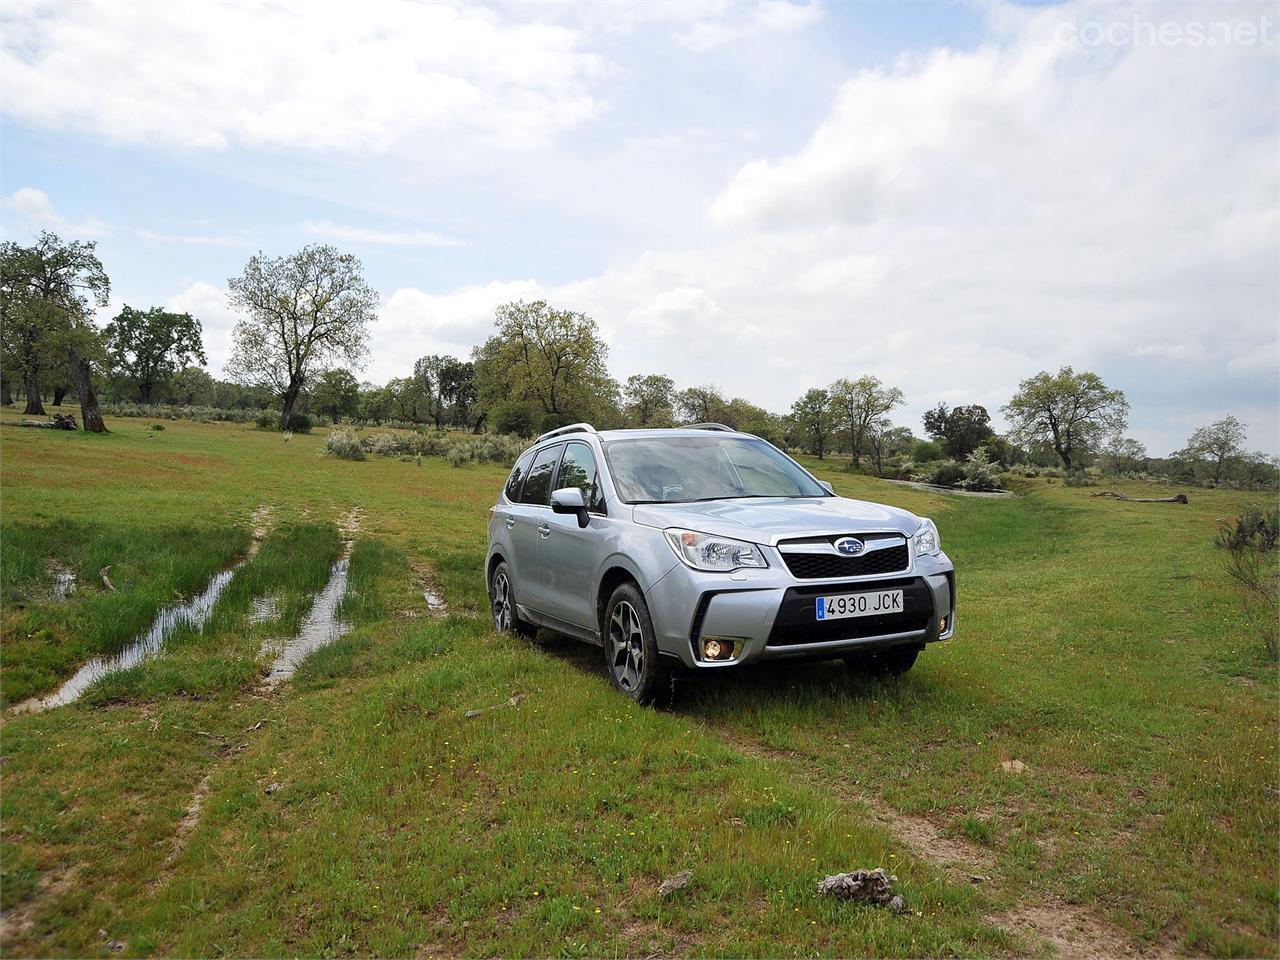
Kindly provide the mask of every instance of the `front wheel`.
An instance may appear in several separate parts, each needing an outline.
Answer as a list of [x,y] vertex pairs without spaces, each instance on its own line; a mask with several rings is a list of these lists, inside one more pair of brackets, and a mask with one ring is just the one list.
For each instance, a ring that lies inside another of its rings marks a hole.
[[661,660],[647,606],[639,589],[633,583],[623,583],[613,592],[606,607],[603,627],[605,662],[611,680],[616,689],[639,704],[646,705],[669,702],[673,693],[673,674]]
[[519,618],[509,570],[506,562],[502,561],[495,568],[490,581],[489,589],[494,627],[499,633],[514,633],[527,638],[536,635],[537,627]]

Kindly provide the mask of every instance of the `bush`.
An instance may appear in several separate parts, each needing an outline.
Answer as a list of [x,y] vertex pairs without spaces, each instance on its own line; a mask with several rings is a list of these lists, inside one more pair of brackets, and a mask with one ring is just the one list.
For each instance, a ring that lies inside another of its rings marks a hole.
[[446,458],[452,467],[460,467],[471,459],[471,452],[469,444],[457,444],[447,451]]
[[940,445],[936,441],[928,440],[918,440],[912,445],[911,460],[920,463],[938,461],[944,459],[944,453]]
[[163,424],[159,423],[152,423],[149,428],[153,431],[164,431],[167,427]]
[[359,461],[366,460],[366,454],[359,435],[353,430],[345,428],[334,428],[329,433],[325,442],[325,452],[338,458]]
[[944,461],[933,465],[921,477],[923,482],[945,487],[953,487],[958,485],[965,477],[964,467],[953,461]]
[[160,418],[170,420],[186,419],[198,422],[213,422],[217,421],[241,423],[253,422],[258,414],[256,409],[237,408],[229,409],[201,406],[194,406],[163,404],[142,404],[126,401],[108,401],[101,404],[102,413],[107,416],[130,418]]
[[1277,589],[1280,585],[1280,560],[1277,556],[1277,546],[1280,539],[1280,509],[1273,506],[1266,510],[1251,508],[1233,521],[1222,521],[1215,541],[1218,546],[1226,551],[1227,572],[1237,586],[1246,618],[1252,631],[1260,639],[1267,654],[1273,659],[1280,655],[1280,621],[1277,617],[1276,601]]
[[257,429],[266,430],[275,430],[279,428],[280,412],[267,409],[260,412],[256,417],[254,421]]
[[997,472],[997,465],[988,460],[983,450],[980,448],[970,453],[963,468],[964,478],[957,484],[963,489],[973,491],[997,491],[1003,488]]
[[370,435],[364,441],[364,447],[368,452],[383,456],[393,456],[410,452],[408,439],[405,435],[388,432],[383,432]]
[[1081,487],[1096,486],[1097,482],[1095,478],[1089,474],[1082,468],[1078,468],[1065,476],[1064,484],[1069,487]]
[[308,413],[295,411],[291,414],[289,426],[290,432],[305,434],[311,433],[313,425],[313,421],[311,417]]

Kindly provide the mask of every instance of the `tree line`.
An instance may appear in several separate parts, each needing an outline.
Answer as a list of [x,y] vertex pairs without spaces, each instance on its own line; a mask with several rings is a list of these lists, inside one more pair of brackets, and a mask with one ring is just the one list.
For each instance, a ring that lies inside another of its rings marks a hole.
[[308,418],[378,424],[392,423],[526,436],[579,420],[601,427],[666,427],[695,422],[718,422],[819,458],[846,457],[851,468],[891,474],[905,465],[974,459],[1006,468],[1022,463],[1058,466],[1068,473],[1096,464],[1116,472],[1155,472],[1218,483],[1229,477],[1251,484],[1275,480],[1276,458],[1244,450],[1245,426],[1232,416],[1200,428],[1169,458],[1150,458],[1140,442],[1124,436],[1130,407],[1122,391],[1108,386],[1096,373],[1067,366],[1024,379],[1002,411],[1011,427],[999,435],[982,404],[938,405],[923,416],[923,437],[893,421],[893,413],[907,402],[902,390],[867,374],[808,389],[783,413],[773,413],[744,398],[727,396],[713,384],[680,387],[664,373],[635,374],[620,383],[608,372],[608,348],[593,317],[541,301],[516,301],[496,308],[493,333],[466,360],[445,354],[420,357],[405,375],[381,384],[358,381],[379,299],[357,258],[327,245],[311,245],[288,257],[253,256],[228,284],[229,302],[239,315],[225,381],[207,373],[200,320],[184,312],[126,306],[100,330],[93,322],[94,307],[106,305],[111,285],[91,243],[65,242],[47,231],[29,248],[7,241],[0,250],[0,318],[3,322],[0,387],[7,405],[16,386],[25,395],[27,414],[42,414],[46,388],[57,403],[74,388],[86,429],[105,430],[96,398],[137,403],[262,410],[284,431]]

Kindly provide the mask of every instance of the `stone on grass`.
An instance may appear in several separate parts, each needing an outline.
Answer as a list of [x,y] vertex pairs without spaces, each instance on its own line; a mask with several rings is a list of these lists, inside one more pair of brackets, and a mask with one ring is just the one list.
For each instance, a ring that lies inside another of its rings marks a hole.
[[860,870],[828,876],[818,883],[818,892],[834,896],[840,899],[876,905],[892,905],[895,898],[902,900],[894,894],[893,886],[897,881],[896,876],[886,874],[883,868],[876,868],[871,870]]
[[1003,772],[1020,774],[1028,771],[1029,769],[1021,760],[1015,759],[1002,761],[1000,768]]
[[692,877],[691,870],[685,870],[666,878],[659,886],[658,894],[664,898],[670,896],[674,892],[687,886]]

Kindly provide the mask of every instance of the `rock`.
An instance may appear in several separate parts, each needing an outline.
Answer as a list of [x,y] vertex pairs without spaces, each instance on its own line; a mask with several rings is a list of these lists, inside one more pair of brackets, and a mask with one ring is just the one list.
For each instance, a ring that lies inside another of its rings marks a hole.
[[273,782],[265,787],[264,792],[269,795],[273,794],[281,789],[282,789],[282,784],[278,782]]
[[1029,771],[1029,768],[1022,761],[1015,759],[1002,761],[1000,768],[1003,772],[1019,774]]
[[818,892],[842,899],[877,905],[891,905],[895,897],[893,886],[897,881],[896,876],[887,875],[882,867],[869,870],[860,870],[828,876],[817,884]]
[[660,896],[665,898],[669,896],[674,892],[687,886],[693,876],[691,870],[685,870],[666,878],[660,885],[658,891]]
[[896,914],[902,914],[906,912],[906,904],[904,899],[900,894],[893,896],[889,903],[889,907],[892,912]]

